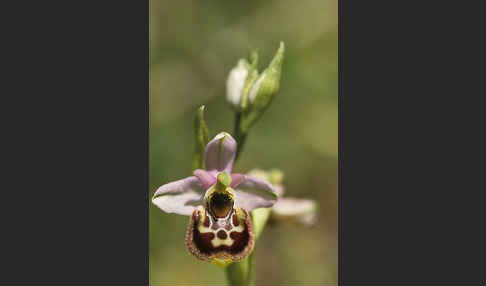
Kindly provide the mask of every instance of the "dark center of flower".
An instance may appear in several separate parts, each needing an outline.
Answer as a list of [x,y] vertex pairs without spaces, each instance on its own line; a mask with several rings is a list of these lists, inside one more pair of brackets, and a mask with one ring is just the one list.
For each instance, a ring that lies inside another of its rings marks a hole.
[[230,195],[229,195],[225,193],[219,193],[219,192],[214,194],[211,198],[209,203],[210,209],[212,213],[215,217],[222,218],[226,217],[232,208],[233,204],[233,200]]

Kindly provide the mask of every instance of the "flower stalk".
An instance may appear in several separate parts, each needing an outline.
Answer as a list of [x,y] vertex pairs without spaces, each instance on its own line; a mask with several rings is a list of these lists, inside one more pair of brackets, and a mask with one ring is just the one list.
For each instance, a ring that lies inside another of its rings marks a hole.
[[228,282],[229,286],[249,286],[248,282],[249,260],[251,259],[252,255],[251,253],[249,257],[249,258],[246,259],[240,262],[232,263],[225,268],[225,272]]

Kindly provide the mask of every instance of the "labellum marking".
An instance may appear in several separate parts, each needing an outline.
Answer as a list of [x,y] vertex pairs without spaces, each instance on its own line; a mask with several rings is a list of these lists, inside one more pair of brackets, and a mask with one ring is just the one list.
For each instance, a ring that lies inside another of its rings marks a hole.
[[[242,209],[232,209],[225,218],[217,218],[212,215],[210,211],[199,207],[193,214],[190,220],[190,223],[186,238],[186,245],[190,253],[202,260],[211,261],[214,259],[228,259],[234,262],[239,261],[247,256],[253,248],[254,244],[253,234],[250,219],[248,213]],[[234,222],[237,222],[236,227]]]
[[225,231],[223,230],[219,230],[217,234],[217,237],[220,239],[226,239],[227,237],[227,235]]
[[233,235],[233,233],[243,233],[246,229],[238,222],[237,226],[231,223],[238,220],[236,211],[231,212],[226,218],[213,218],[205,209],[205,217],[203,223],[201,223],[196,227],[200,234],[201,239],[207,244],[208,239],[212,246],[216,248],[221,245],[225,245],[229,247],[232,247],[236,239],[243,239],[243,236],[239,235]]

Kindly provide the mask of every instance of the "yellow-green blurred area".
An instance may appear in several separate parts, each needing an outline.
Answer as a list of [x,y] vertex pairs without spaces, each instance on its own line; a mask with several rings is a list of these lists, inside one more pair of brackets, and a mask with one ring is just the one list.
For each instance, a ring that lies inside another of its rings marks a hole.
[[[312,228],[286,224],[267,225],[255,248],[256,285],[337,285],[338,240],[337,213],[337,177],[338,121],[337,0],[267,0],[256,1],[150,0],[150,198],[159,186],[190,175],[194,145],[194,118],[196,109],[201,105],[206,105],[206,116],[211,138],[223,130],[233,134],[234,114],[224,100],[226,76],[241,57],[248,57],[250,48],[257,48],[260,58],[259,71],[266,67],[278,48],[280,41],[284,41],[286,50],[282,70],[280,90],[267,111],[251,130],[240,158],[234,168],[235,172],[243,173],[255,168],[265,169],[278,168],[285,173],[286,196],[315,199],[319,204],[318,223]],[[173,285],[227,285],[223,271],[214,265],[199,261],[187,252],[184,242],[189,217],[167,214],[150,204],[150,286]]]

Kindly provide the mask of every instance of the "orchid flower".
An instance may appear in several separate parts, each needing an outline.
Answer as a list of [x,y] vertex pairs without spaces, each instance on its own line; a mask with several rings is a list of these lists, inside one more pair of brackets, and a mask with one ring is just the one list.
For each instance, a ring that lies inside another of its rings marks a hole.
[[186,246],[190,253],[199,259],[221,265],[242,260],[250,254],[254,246],[254,236],[249,212],[255,209],[272,207],[277,200],[277,195],[272,185],[266,180],[242,174],[232,173],[232,169],[237,149],[237,143],[230,134],[223,132],[216,135],[205,147],[205,162],[206,170],[196,169],[193,176],[166,184],[158,188],[153,197],[152,202],[164,212],[190,216],[189,226],[186,235]]
[[316,223],[316,217],[317,205],[314,200],[289,197],[284,197],[285,188],[281,182],[282,182],[284,176],[282,172],[278,170],[274,170],[266,171],[258,169],[253,169],[247,174],[253,177],[264,179],[272,183],[274,187],[275,193],[279,196],[278,200],[271,209],[270,216],[271,221],[289,222],[310,227]]
[[299,224],[306,226],[313,226],[316,222],[316,205],[315,201],[308,199],[300,199],[288,197],[281,197],[274,205],[272,209],[271,216],[272,221],[286,221]]

